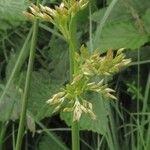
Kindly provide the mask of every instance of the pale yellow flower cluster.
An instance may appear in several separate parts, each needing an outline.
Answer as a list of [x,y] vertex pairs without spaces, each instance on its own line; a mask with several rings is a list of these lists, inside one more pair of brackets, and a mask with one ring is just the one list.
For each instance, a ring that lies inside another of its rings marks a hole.
[[113,57],[113,52],[109,49],[106,55],[106,56],[101,57],[99,53],[97,51],[91,55],[88,53],[88,49],[83,46],[82,46],[80,50],[81,54],[77,54],[76,59],[78,63],[78,68],[79,72],[74,75],[73,81],[69,84],[67,84],[65,88],[61,90],[62,91],[52,96],[53,97],[46,102],[50,104],[51,105],[55,105],[55,110],[53,111],[59,111],[57,110],[61,109],[65,112],[73,112],[73,121],[79,121],[82,114],[82,113],[89,114],[89,115],[92,119],[96,119],[92,105],[86,98],[86,94],[90,91],[97,93],[105,97],[107,97],[113,99],[117,99],[112,93],[116,92],[112,89],[110,87],[109,89],[107,84],[104,84],[104,79],[102,79],[97,83],[94,79],[94,78],[98,78],[106,76],[111,75],[118,72],[121,68],[126,66],[130,63],[131,59],[125,59],[125,55],[123,53],[123,49],[119,49],[117,52],[116,56]]
[[86,92],[90,91],[90,86],[87,84],[89,79],[82,75],[77,75],[79,76],[75,76],[73,80],[70,84],[67,84],[65,88],[61,90],[62,91],[52,96],[53,97],[46,102],[50,104],[51,105],[55,105],[55,107],[54,112],[59,111],[57,110],[61,109],[65,112],[73,112],[73,121],[79,121],[82,114],[83,113],[89,114],[91,117],[91,118],[95,119],[96,117],[94,113],[93,112],[92,104],[83,98],[83,96]]
[[[109,76],[115,73],[119,72],[120,69],[126,66],[130,63],[131,59],[125,59],[125,55],[123,53],[124,48],[118,50],[114,57],[112,50],[108,50],[106,56],[101,56],[97,50],[91,55],[86,47],[81,46],[80,51],[80,56],[77,52],[74,58],[77,66],[73,79],[71,83],[66,85],[61,91],[54,95],[46,102],[55,106],[54,112],[61,110],[65,112],[69,112],[73,113],[73,121],[79,121],[83,113],[88,114],[92,119],[96,119],[92,105],[87,98],[86,94],[90,91],[112,99],[117,99],[113,94],[115,91],[109,88],[107,84],[104,84],[104,80],[105,76]],[[89,0],[64,0],[61,4],[53,9],[46,6],[41,5],[37,6],[33,4],[29,8],[30,10],[23,13],[28,17],[32,19],[36,18],[41,19],[44,21],[50,22],[58,28],[65,38],[67,42],[71,43],[71,36],[73,36],[72,30],[73,26],[72,25],[75,18],[76,14],[87,6]],[[94,81],[98,78],[101,81]]]
[[124,49],[122,48],[118,50],[116,55],[117,56],[113,57],[113,53],[111,49],[109,50],[108,51],[106,56],[104,57],[100,57],[100,53],[97,51],[92,55],[87,58],[89,59],[86,59],[84,64],[83,64],[81,68],[83,73],[84,74],[89,76],[100,75],[102,76],[103,75],[107,76],[112,75],[118,72],[119,72],[119,70],[131,62],[131,60],[129,59],[125,59],[125,55],[122,53]]
[[44,21],[50,22],[56,26],[64,36],[66,40],[70,39],[70,32],[69,34],[70,29],[70,25],[75,16],[78,12],[86,7],[88,3],[88,0],[63,0],[63,1],[59,6],[55,6],[55,9],[53,9],[49,7],[41,5],[37,6],[33,4],[29,7],[30,11],[28,11],[24,12],[25,16],[26,16],[31,19],[35,19],[36,18],[40,19]]

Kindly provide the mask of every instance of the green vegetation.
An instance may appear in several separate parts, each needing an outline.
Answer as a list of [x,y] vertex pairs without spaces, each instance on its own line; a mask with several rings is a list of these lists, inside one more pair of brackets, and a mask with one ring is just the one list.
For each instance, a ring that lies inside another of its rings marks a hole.
[[150,56],[150,18],[150,1],[146,0],[142,2],[138,0],[64,0],[60,1],[54,0],[33,1],[23,0],[2,0],[0,3],[0,38],[0,110],[0,150],[70,150],[82,150],[86,149],[93,150],[125,150],[129,149],[134,150],[150,150],[150,124],[149,120],[150,76],[149,70]]

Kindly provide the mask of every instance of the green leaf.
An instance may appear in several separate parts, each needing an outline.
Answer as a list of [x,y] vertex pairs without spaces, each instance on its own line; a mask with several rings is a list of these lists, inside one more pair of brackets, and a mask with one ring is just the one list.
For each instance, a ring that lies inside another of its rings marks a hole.
[[36,120],[40,120],[46,117],[50,117],[52,115],[53,107],[47,104],[46,101],[58,90],[59,90],[63,83],[61,83],[57,81],[52,79],[50,73],[44,70],[41,70],[37,72],[33,72],[31,84],[30,91],[29,101],[28,105],[28,109],[32,114]]
[[[3,98],[0,102],[0,121],[4,122],[10,120],[8,119],[14,120],[18,119],[20,111],[20,101],[19,101],[21,98],[21,93],[16,85],[12,84],[7,92],[4,98],[4,100]],[[5,86],[1,84],[0,87],[1,85],[1,89],[5,88],[3,87]],[[1,91],[0,93],[1,95]]]
[[149,35],[150,33],[150,9],[147,9],[147,10],[143,16],[142,18],[144,22],[146,31]]
[[63,81],[63,82],[68,80],[69,78],[69,60],[68,47],[66,43],[62,40],[56,37],[57,36],[52,36],[50,43],[49,58],[53,59],[52,60],[50,65],[52,68],[50,69],[54,71],[52,72],[51,73],[52,77],[57,80]]
[[[150,0],[146,0],[142,6],[140,0],[135,0],[131,1],[125,0],[127,1],[118,1],[113,9],[109,15],[108,19],[106,21],[104,26],[102,30],[100,29],[101,25],[101,21],[107,9],[107,8],[100,9],[99,11],[95,12],[92,16],[92,20],[97,22],[98,23],[97,28],[95,34],[93,38],[94,44],[94,48],[99,48],[102,53],[107,51],[106,50],[109,48],[117,49],[123,47],[127,48],[134,49],[138,48],[145,44],[148,40],[149,41],[147,33],[145,32],[146,24],[146,23],[142,17],[150,4]],[[147,16],[145,13],[145,18],[149,17],[147,12]]]
[[[91,95],[90,98],[91,96],[91,101],[90,101],[93,105],[93,110],[96,116],[96,120],[92,120],[88,115],[84,114],[81,117],[80,122],[79,120],[80,129],[82,130],[86,130],[96,132],[103,135],[106,133],[107,129],[107,122],[108,124],[107,115],[107,103],[103,98],[98,96],[99,95]],[[61,112],[61,119],[65,120],[65,121],[69,127],[70,125],[71,127],[72,122],[71,124],[72,120],[71,113]]]
[[[23,44],[22,44],[24,41],[25,40],[24,37],[19,39],[15,38],[17,40],[14,42],[18,44],[16,46],[15,44],[14,50],[15,48],[15,53],[14,51],[10,52],[8,62],[6,67],[5,76],[5,78],[6,82],[9,78],[13,70],[16,63],[16,60],[19,58],[20,52],[21,49]],[[18,75],[19,77],[20,70],[23,64],[28,56],[30,48],[29,50],[29,47],[30,43],[29,41],[24,50],[24,54],[21,60],[23,60],[19,63],[18,70],[15,75],[14,80]]]
[[[111,13],[110,13],[106,22],[106,24],[119,22],[122,21],[126,21],[131,19],[132,17],[130,12],[125,6],[123,2],[124,1],[118,1],[115,5],[111,11]],[[99,23],[101,23],[101,19],[102,19],[107,9],[108,8],[103,8],[93,13],[91,19],[96,22]]]
[[135,27],[132,23],[128,22],[121,22],[117,24],[111,24],[104,28],[101,35],[98,34],[100,33],[96,33],[95,40],[94,39],[94,44],[95,48],[101,49],[100,50],[101,53],[106,52],[107,49],[110,48],[116,49],[124,47],[125,48],[135,49],[141,46],[148,41],[148,36],[146,34],[142,33],[137,29]]
[[0,3],[0,22],[1,22],[0,26],[0,30],[4,30],[9,29],[15,26],[18,26],[21,22],[25,20],[25,18],[22,13],[26,8],[27,4],[25,1],[26,0],[1,0]]
[[[61,83],[55,80],[53,80],[48,72],[44,70],[39,70],[41,71],[37,71],[33,72],[32,76],[32,80],[30,86],[30,92],[28,104],[28,109],[32,114],[36,120],[40,120],[46,117],[50,117],[52,115],[53,107],[49,106],[46,102],[57,90],[59,90],[63,83]],[[22,91],[24,83],[25,78],[23,80],[22,89],[21,88],[19,88],[18,83],[14,84],[11,85],[4,98],[1,102],[0,100],[0,119],[1,121],[5,121],[10,120],[8,119],[14,120],[18,119],[20,112]],[[4,84],[0,84],[1,85],[1,89],[4,88]]]
[[[41,139],[39,143],[38,150],[64,150],[64,148],[63,148],[57,143],[56,142],[54,139],[47,135],[44,135]],[[56,135],[51,133],[55,138],[58,138]],[[61,142],[61,140],[59,140],[59,143],[60,141],[63,146],[65,144]]]
[[[126,11],[130,11],[129,10],[131,7],[135,9],[137,10],[135,11],[139,14],[140,13],[146,12],[144,11],[149,8],[150,4],[150,1],[148,0],[144,0],[144,4],[143,2],[141,6],[141,0],[131,0],[133,1],[129,0],[124,0],[126,1],[119,0],[117,5],[120,6],[118,5],[122,6],[121,5],[125,6],[126,10]],[[123,13],[124,10],[124,8],[123,10],[121,6],[120,8],[120,12],[121,10]],[[112,0],[107,0],[108,1],[108,5]],[[117,8],[115,7],[115,9],[119,9]]]

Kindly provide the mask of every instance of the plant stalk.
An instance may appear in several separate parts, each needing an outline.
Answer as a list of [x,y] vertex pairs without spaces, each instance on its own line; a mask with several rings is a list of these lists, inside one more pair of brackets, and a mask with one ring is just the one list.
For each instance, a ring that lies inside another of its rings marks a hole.
[[0,150],[4,149],[3,148],[3,138],[4,138],[7,126],[7,123],[0,123]]
[[33,25],[33,33],[32,37],[31,42],[30,52],[28,65],[26,78],[24,91],[22,101],[22,106],[20,120],[19,124],[19,128],[17,138],[16,146],[16,150],[21,150],[22,141],[23,137],[25,124],[26,114],[27,107],[28,101],[28,97],[30,84],[32,72],[34,60],[35,54],[35,50],[37,41],[38,25],[38,20],[35,20],[34,24]]
[[[69,50],[70,66],[70,82],[71,82],[73,78],[73,73],[74,75],[77,71],[77,64],[75,58],[75,53],[77,50],[77,37],[76,33],[77,33],[76,29],[77,27],[76,22],[76,18],[74,18],[70,24],[70,38],[68,42],[69,44]],[[72,150],[80,150],[80,145],[79,130],[79,126],[77,121],[73,121],[72,124],[72,129],[71,127],[72,133]],[[73,119],[73,115],[72,113],[72,117]]]
[[79,140],[80,142],[79,133],[79,126],[77,121],[73,121],[72,124],[72,150],[80,150],[80,143]]

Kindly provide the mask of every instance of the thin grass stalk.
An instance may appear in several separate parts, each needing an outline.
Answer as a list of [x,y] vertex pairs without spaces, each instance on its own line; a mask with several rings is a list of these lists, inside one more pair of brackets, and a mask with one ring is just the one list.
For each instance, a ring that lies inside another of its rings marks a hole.
[[[122,119],[122,123],[123,121],[122,125],[124,126],[123,129],[123,135],[124,137],[123,136],[124,140],[123,142],[125,146],[124,145],[124,149],[128,149],[128,145],[130,144],[128,144],[130,139],[125,136],[124,136],[126,132],[127,134],[127,130],[128,132],[126,125],[125,127],[126,123],[124,119]],[[121,110],[122,114],[125,115],[122,109]],[[120,136],[121,136],[122,139],[122,131]]]
[[148,100],[149,96],[150,86],[150,73],[149,73],[146,86],[145,91],[143,102],[142,111],[142,115],[143,113],[141,120],[141,123],[142,127],[141,128],[143,129],[141,129],[144,136],[144,123],[146,118],[149,118],[145,116],[144,113],[148,112],[147,111]]
[[[135,146],[135,136],[134,132],[132,132],[131,135],[131,146],[132,150],[134,150]],[[133,121],[132,113],[130,116],[130,122],[131,124],[135,121]],[[130,126],[130,130],[133,131],[133,127],[134,126]],[[130,146],[129,144],[128,149]]]
[[[137,150],[140,150],[144,148],[145,149],[144,139],[143,135],[144,137],[143,127],[141,127],[142,123],[143,119],[144,120],[143,118],[141,122],[140,123],[140,118],[139,113],[137,115],[137,129],[138,127],[137,134]],[[137,77],[137,88],[139,92],[138,91],[137,100],[137,112],[139,112],[140,112],[140,101],[139,97],[140,87],[140,64],[138,64],[137,67],[137,74],[138,72]],[[137,53],[138,61],[140,61],[140,49],[138,49]],[[144,117],[143,115],[142,119],[143,117]]]
[[[108,123],[107,123],[107,131],[105,136],[109,150],[115,150],[114,146],[113,137],[111,132],[111,129]],[[109,109],[109,113],[110,113],[110,108],[108,108]],[[111,107],[108,105],[108,107]],[[108,119],[110,119],[108,118]],[[109,114],[108,115],[109,115]],[[109,116],[108,116],[109,117]]]
[[144,60],[142,61],[132,62],[132,63],[128,65],[130,66],[134,66],[139,64],[140,65],[150,63],[150,60]]
[[100,150],[102,146],[102,144],[104,141],[105,136],[103,135],[100,140],[100,136],[98,135],[99,136],[99,140],[97,146],[97,150]]
[[[139,92],[140,90],[140,66],[138,63],[137,68],[137,88]],[[137,150],[141,149],[140,148],[140,143],[141,145],[140,140],[140,138],[139,140],[140,134],[138,129],[137,132]],[[139,105],[140,105],[139,102],[140,104],[139,97],[139,93],[138,91],[137,100],[137,112],[140,112]],[[139,118],[140,120],[139,115],[137,115],[137,125],[139,130],[140,128],[140,127],[139,124],[140,126]],[[138,49],[137,53],[138,61],[140,61],[140,49]]]
[[91,2],[89,5],[89,34],[90,48],[90,53],[92,53],[93,49],[93,44],[92,31],[93,26],[92,25],[92,21],[91,16],[92,18],[91,11]]
[[80,141],[90,150],[96,150],[90,145],[88,144],[90,143],[88,143],[84,140],[81,138],[80,137]]
[[38,27],[39,21],[37,20],[35,20],[33,26],[33,33],[32,37],[30,50],[29,61],[28,65],[26,78],[24,91],[22,101],[22,106],[20,119],[18,132],[16,146],[16,150],[21,150],[22,141],[23,137],[25,124],[26,114],[27,107],[28,101],[28,97],[30,84],[32,72],[34,60],[35,54],[36,45],[37,41]]
[[0,137],[0,150],[3,150],[3,141],[5,134],[7,126],[7,124],[5,123],[1,123]]
[[[150,91],[150,73],[149,73],[147,82],[146,87],[146,89],[144,97],[143,111],[143,113],[145,113],[147,108],[146,109],[147,105],[146,106],[148,99]],[[148,125],[148,129],[146,133],[146,141],[145,139],[146,143],[145,141],[146,145],[146,150],[150,149],[150,122]],[[149,121],[150,117],[150,116],[147,117]],[[143,128],[143,134],[144,132],[144,126]],[[143,125],[144,121],[144,119],[142,123]]]
[[13,150],[15,150],[15,125],[16,124],[12,123],[12,144]]
[[[144,149],[148,150],[147,149],[149,146],[148,142],[149,144],[148,140],[149,142],[149,137],[146,133],[147,137],[146,135],[146,139],[144,142],[145,133],[144,129],[145,121],[146,117],[145,117],[144,113],[146,113],[147,109],[147,105],[149,93],[150,85],[150,75],[149,73],[148,78],[145,91],[143,102],[143,105],[141,114],[143,114],[141,120],[141,125],[140,132],[142,140],[142,145],[143,143]],[[149,135],[149,131],[150,129],[148,128],[148,132],[147,132]],[[138,60],[139,58],[139,53],[138,55]],[[141,143],[140,145],[142,146]],[[142,148],[141,146],[140,149]],[[150,126],[148,126],[149,128]]]
[[147,82],[144,96],[144,101],[142,111],[142,113],[146,113],[147,108],[147,104],[150,90],[150,73],[149,73]]
[[17,60],[13,69],[8,80],[4,89],[2,92],[1,96],[0,97],[0,102],[3,100],[5,95],[6,95],[7,91],[9,88],[14,78],[24,62],[25,59],[27,55],[28,51],[26,51],[27,46],[29,42],[30,36],[31,38],[32,29],[31,29],[27,37],[21,50]]
[[[148,123],[148,127],[146,137],[146,141],[145,139],[146,143],[145,141],[146,145],[146,149],[144,150],[149,150],[150,148],[150,123]],[[149,115],[148,120],[150,120],[150,116]]]
[[[111,133],[113,141],[113,145],[115,150],[119,150],[119,146],[117,140],[117,134],[115,126],[114,119],[112,113],[111,107],[109,106],[110,111],[109,118],[110,124],[110,128],[112,135]],[[109,103],[109,105],[110,105],[110,104]]]
[[112,0],[112,1],[108,7],[102,19],[101,20],[100,26],[99,27],[96,33],[95,37],[98,37],[94,39],[94,41],[96,44],[99,40],[99,37],[101,37],[102,31],[105,24],[111,12],[115,6],[118,1],[119,0]]
[[114,147],[113,141],[110,129],[108,125],[107,126],[107,132],[105,138],[106,136],[106,139],[109,150],[115,150]]

